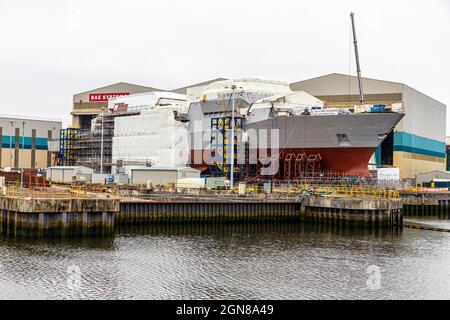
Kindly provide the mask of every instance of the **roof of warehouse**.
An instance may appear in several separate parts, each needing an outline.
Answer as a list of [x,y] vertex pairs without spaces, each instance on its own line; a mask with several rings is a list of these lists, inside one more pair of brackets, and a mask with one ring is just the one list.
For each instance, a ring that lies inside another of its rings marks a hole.
[[186,95],[173,92],[169,91],[154,91],[152,92],[147,92],[131,94],[130,95],[117,97],[110,98],[111,101],[119,100],[120,99],[124,99],[142,96],[155,96],[159,98],[157,99],[167,99],[180,100],[185,101],[186,99]]
[[185,94],[188,88],[207,85],[214,82],[226,80],[230,80],[229,79],[220,77],[217,78],[201,82],[178,88],[170,91],[177,93],[181,93]]
[[450,172],[449,171],[441,170],[430,170],[432,171],[424,172],[423,172],[416,174],[416,177],[427,175],[435,173],[442,173],[446,175],[450,176]]
[[[298,81],[291,83],[291,85],[294,84],[302,82],[311,80],[316,79],[332,76],[342,76],[349,77],[349,75],[348,74],[336,73],[330,73],[328,74],[327,74],[319,76],[306,79]],[[403,85],[406,85],[403,83],[397,82],[384,80],[380,79],[371,78],[365,77],[360,77],[363,79],[371,80],[380,81],[388,83]],[[356,78],[356,76],[350,75],[350,77],[355,78]]]
[[0,114],[0,118],[12,119],[25,120],[41,121],[52,122],[62,122],[62,120],[58,118],[43,117],[39,116],[29,115],[20,115],[4,114]]
[[78,95],[86,93],[103,89],[106,89],[114,86],[123,85],[127,85],[149,89],[149,91],[167,91],[165,90],[152,87],[145,86],[139,85],[134,84],[125,82],[118,82],[112,84],[85,91],[77,93],[74,95]]
[[[322,80],[326,81],[328,79],[337,80],[339,79],[347,84],[350,78],[355,86],[355,89],[357,89],[357,76],[347,74],[337,73],[330,73],[324,75],[310,78],[290,83],[291,90],[297,91],[302,90],[308,92],[304,87],[304,85],[315,83]],[[364,94],[371,94],[370,90],[367,86],[367,84],[378,86],[383,86],[384,89],[391,88],[389,91],[394,92],[403,92],[403,87],[407,87],[420,93],[434,100],[439,103],[444,104],[429,95],[428,95],[404,83],[400,82],[389,81],[381,79],[370,78],[366,77],[361,77],[363,82],[368,82],[363,84],[364,90]],[[319,93],[309,92],[315,96],[326,95],[348,95],[348,85],[344,92],[323,93]],[[353,92],[352,88],[352,94],[358,94],[358,92]],[[387,93],[389,92],[382,92]]]

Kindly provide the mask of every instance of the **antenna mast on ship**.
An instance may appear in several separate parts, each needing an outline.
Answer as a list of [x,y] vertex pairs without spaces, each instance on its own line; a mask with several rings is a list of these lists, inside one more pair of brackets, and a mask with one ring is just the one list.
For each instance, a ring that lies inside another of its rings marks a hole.
[[359,59],[358,49],[357,42],[355,27],[354,17],[354,13],[352,12],[351,11],[350,15],[352,26],[354,45],[355,54],[357,71],[359,90],[360,100],[360,104],[364,106],[364,101],[363,88],[361,74]]

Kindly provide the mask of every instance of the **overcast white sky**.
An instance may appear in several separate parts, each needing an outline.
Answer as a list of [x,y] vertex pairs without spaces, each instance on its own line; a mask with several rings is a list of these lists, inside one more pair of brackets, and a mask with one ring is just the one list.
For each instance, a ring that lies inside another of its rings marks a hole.
[[[63,119],[65,125],[69,125],[73,94],[120,81],[169,89],[218,77],[234,78],[254,76],[293,82],[333,72],[349,73],[350,28],[349,12],[353,10],[355,14],[363,76],[401,82],[405,83],[446,104],[450,104],[450,0],[406,1],[327,1],[323,0],[299,1],[234,1],[191,0],[153,1],[124,0],[118,1],[84,1],[42,0],[38,1],[0,0],[0,113],[47,116]],[[356,72],[352,56],[351,73]]]

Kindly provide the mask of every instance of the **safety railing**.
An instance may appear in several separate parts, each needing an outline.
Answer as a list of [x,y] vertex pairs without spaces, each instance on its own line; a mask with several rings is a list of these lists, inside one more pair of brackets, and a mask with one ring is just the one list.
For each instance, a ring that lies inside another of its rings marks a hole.
[[50,186],[37,186],[33,185],[31,188],[25,187],[20,185],[20,182],[9,182],[4,184],[4,186],[0,189],[2,190],[1,195],[10,197],[27,198],[51,199],[72,198],[93,198],[97,197],[102,196],[101,192],[92,192],[92,188],[88,191],[76,186],[56,186],[58,185]]
[[42,185],[33,185],[29,188],[25,187],[21,188],[20,181],[6,184],[6,194],[13,196],[42,197],[46,198],[77,197],[109,197],[111,196],[125,198],[127,197],[134,198],[138,197],[142,199],[156,197],[172,199],[183,197],[209,197],[213,196],[228,197],[236,196],[259,199],[263,198],[286,199],[291,199],[298,196],[313,195],[325,197],[364,197],[394,199],[400,198],[400,192],[420,192],[422,188],[412,187],[408,189],[386,187],[373,185],[329,184],[297,183],[246,183],[244,188],[240,183],[236,183],[232,191],[227,188],[221,190],[201,188],[178,188],[173,185],[169,186],[157,186],[149,188],[145,186],[139,186],[104,184],[88,184],[82,183]]

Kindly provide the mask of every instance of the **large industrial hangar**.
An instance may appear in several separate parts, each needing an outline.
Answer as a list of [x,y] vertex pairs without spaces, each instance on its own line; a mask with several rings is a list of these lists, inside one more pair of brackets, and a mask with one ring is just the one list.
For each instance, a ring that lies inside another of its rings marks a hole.
[[73,106],[71,114],[72,116],[72,128],[88,129],[91,125],[91,120],[102,112],[102,109],[106,110],[108,106],[108,99],[113,97],[124,96],[132,94],[156,91],[165,91],[156,88],[132,84],[123,82],[119,82],[114,84],[90,90],[73,95]]
[[1,140],[0,151],[0,167],[23,168],[43,168],[51,166],[54,162],[54,155],[48,149],[48,141],[59,137],[62,124],[61,120],[43,119],[35,117],[30,117],[2,115],[0,118],[0,136]]
[[[72,117],[72,128],[89,129],[91,126],[91,120],[97,116],[102,112],[102,109],[107,110],[109,98],[124,96],[141,93],[145,93],[157,91],[169,91],[151,87],[127,83],[125,82],[120,82],[83,92],[73,95],[73,104],[71,113]],[[182,94],[188,94],[196,96],[209,84],[217,81],[226,80],[225,78],[217,78],[214,79],[178,88],[169,92],[172,92]]]
[[[405,116],[395,128],[393,133],[389,135],[375,153],[375,160],[377,164],[392,165],[400,168],[401,178],[413,178],[416,174],[429,171],[446,169],[446,105],[402,83],[363,78],[363,84],[365,104],[379,104],[390,105],[401,102]],[[303,90],[326,102],[326,107],[339,107],[350,108],[359,105],[358,82],[357,77],[335,73],[296,82],[291,84],[292,90]]]

